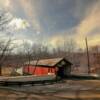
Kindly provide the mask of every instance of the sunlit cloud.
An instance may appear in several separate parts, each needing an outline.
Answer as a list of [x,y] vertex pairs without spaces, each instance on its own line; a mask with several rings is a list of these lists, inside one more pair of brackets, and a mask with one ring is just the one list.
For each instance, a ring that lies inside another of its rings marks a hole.
[[33,0],[34,3],[31,3],[31,1],[25,0],[19,0],[19,2],[23,8],[23,9],[26,14],[26,15],[30,21],[30,23],[31,23],[33,27],[32,28],[38,33],[42,32],[42,26],[41,26],[39,21],[38,18],[38,13],[35,8],[34,6],[36,5],[34,4],[35,2],[35,0]]
[[6,0],[6,2],[4,3],[7,8],[11,7],[11,2],[10,1],[12,0]]
[[[48,45],[52,45],[52,47],[55,47],[63,45],[65,39],[66,41],[68,38],[72,38],[78,45],[78,47],[85,48],[85,37],[89,38],[88,39],[89,45],[95,45],[100,44],[100,2],[99,0],[95,0],[95,2],[92,0],[91,1],[87,0],[78,0],[72,1],[74,0],[68,0],[66,3],[66,0],[53,0],[51,3],[51,0],[0,0],[0,8],[4,8],[7,12],[7,10],[11,13],[8,13],[5,15],[12,19],[7,25],[8,30],[13,32],[16,31],[15,35],[16,37],[20,37],[20,39],[26,39],[35,42],[39,43],[41,41],[37,41],[39,40],[44,41],[42,38],[43,35],[44,37],[44,38]],[[27,33],[25,33],[22,31],[22,36],[17,36],[20,34],[19,31],[19,30],[26,30],[28,26],[29,27],[30,27],[28,31],[27,29]],[[90,3],[90,2],[93,2],[92,7]],[[33,34],[36,34],[37,36],[36,38]],[[21,8],[21,11],[18,10]],[[86,8],[86,9],[83,8],[87,7]],[[15,14],[15,16],[12,15]],[[99,30],[98,31],[98,32],[95,31]],[[35,41],[36,39],[38,40],[36,41]]]
[[99,45],[100,43],[100,34],[96,35],[92,35],[94,36],[88,38],[89,42],[88,40],[90,46]]
[[19,31],[26,30],[29,26],[30,28],[30,25],[27,20],[19,18],[14,16],[9,12],[1,11],[2,13],[1,14],[0,27],[0,35],[4,37],[4,36],[7,37],[12,35],[13,32],[13,35],[16,35],[17,32],[17,35]]
[[13,10],[13,0],[0,0],[0,9],[11,10]]
[[30,26],[28,22],[26,20],[19,18],[13,18],[12,20],[8,25],[9,29],[10,27],[13,28],[14,31],[21,30],[21,29],[25,29]]
[[100,12],[94,12],[93,10],[92,14],[91,14],[82,21],[79,26],[78,25],[77,31],[79,34],[85,36],[83,35],[87,35],[95,29],[100,27],[100,23],[97,22],[100,22]]
[[64,37],[60,36],[56,36],[52,37],[52,38],[48,40],[48,44],[49,44],[53,47],[57,47],[61,46],[64,42]]
[[[80,23],[77,27],[76,25],[76,29],[75,29],[77,33],[75,39],[76,37],[76,40],[81,47],[84,47],[84,41],[85,37],[86,37],[90,38],[91,36],[91,41],[93,41],[89,43],[92,43],[90,45],[100,44],[99,43],[98,39],[99,39],[96,34],[96,29],[97,31],[100,27],[100,22],[99,24],[100,20],[100,2],[99,1],[92,7],[90,12],[88,12],[88,15],[81,21],[80,22]],[[100,37],[100,33],[98,36]],[[94,30],[94,34],[93,32]]]

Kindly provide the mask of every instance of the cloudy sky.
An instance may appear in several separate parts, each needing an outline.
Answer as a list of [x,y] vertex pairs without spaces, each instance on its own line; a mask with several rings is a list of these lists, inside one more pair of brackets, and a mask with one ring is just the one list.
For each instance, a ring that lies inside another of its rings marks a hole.
[[2,13],[2,10],[5,11],[5,17],[9,17],[12,18],[7,27],[8,29],[7,32],[4,31],[2,31],[0,32],[0,36],[6,36],[11,35],[7,33],[9,31],[9,33],[13,34],[13,38],[14,37],[19,40],[18,44],[19,43],[23,40],[26,40],[31,43],[33,42],[40,43],[45,43],[45,44],[53,46],[62,45],[65,40],[72,39],[77,42],[78,46],[83,48],[85,46],[84,39],[86,36],[88,39],[89,45],[96,45],[100,43],[100,0],[0,0],[0,10]]

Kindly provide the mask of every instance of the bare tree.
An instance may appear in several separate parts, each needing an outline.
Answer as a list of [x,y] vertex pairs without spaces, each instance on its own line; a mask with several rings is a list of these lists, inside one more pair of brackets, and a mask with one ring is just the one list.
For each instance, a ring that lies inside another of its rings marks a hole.
[[33,52],[32,47],[30,43],[24,41],[23,44],[23,48],[24,54],[27,60],[28,64],[29,67],[30,63],[30,62],[33,56]]
[[64,51],[66,51],[68,53],[74,52],[76,48],[76,44],[77,45],[75,41],[71,39],[70,40],[64,41]]
[[1,11],[0,9],[0,31],[7,31],[8,26],[7,28],[9,22],[11,21],[13,17],[8,13],[4,11]]
[[[7,37],[6,39],[7,41],[2,40],[2,37],[0,37],[1,38],[0,43],[0,76],[1,74],[1,70],[2,64],[3,64],[6,57],[6,54],[11,51],[10,45],[12,40],[11,39],[11,38],[7,40]],[[0,32],[7,32],[8,28],[7,30],[8,23],[12,20],[12,16],[8,13],[4,11],[1,11],[0,9]]]
[[12,40],[10,38],[9,40],[5,42],[1,41],[0,44],[0,76],[1,74],[1,68],[6,58],[7,54],[11,52],[12,48],[10,48],[11,42]]
[[100,48],[97,44],[96,46],[91,46],[89,49],[91,55],[91,59],[90,60],[92,64],[90,64],[94,66],[94,69],[95,73],[99,71],[99,75],[100,73],[100,49],[98,48]]

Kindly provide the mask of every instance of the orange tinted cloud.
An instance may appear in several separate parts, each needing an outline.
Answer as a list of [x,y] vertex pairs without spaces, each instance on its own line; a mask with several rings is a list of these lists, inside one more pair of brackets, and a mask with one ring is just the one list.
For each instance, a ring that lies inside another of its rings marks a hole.
[[33,29],[35,29],[37,33],[42,31],[42,26],[40,26],[40,23],[37,18],[38,16],[37,12],[38,13],[37,11],[36,13],[35,4],[34,5],[35,1],[33,0],[34,3],[32,3],[28,0],[19,0],[19,2],[23,8],[23,9],[26,14],[26,15],[30,21],[33,27]]
[[[82,48],[84,44],[83,41],[85,37],[86,37],[90,38],[91,36],[91,40],[90,44],[91,42],[90,46],[91,45],[99,44],[100,35],[97,36],[97,33],[93,32],[95,33],[92,33],[94,30],[97,31],[95,30],[100,28],[100,2],[98,1],[93,7],[93,9],[92,7],[90,12],[88,12],[88,14],[80,23],[76,28],[76,33],[77,31],[76,37],[75,37],[78,44],[79,44]],[[100,34],[99,32],[98,34]]]

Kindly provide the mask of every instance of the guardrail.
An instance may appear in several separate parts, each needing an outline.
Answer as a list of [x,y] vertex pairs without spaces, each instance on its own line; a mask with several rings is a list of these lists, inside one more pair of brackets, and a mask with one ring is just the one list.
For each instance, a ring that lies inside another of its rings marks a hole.
[[0,85],[3,86],[16,85],[20,86],[30,84],[30,85],[39,84],[50,84],[58,81],[55,76],[20,76],[22,77],[19,76],[17,77],[1,77],[0,80]]
[[34,81],[22,81],[24,82],[18,81],[20,82],[14,81],[11,82],[7,81],[1,81],[0,84],[2,86],[7,86],[16,85],[20,86],[25,85],[29,85],[42,84],[51,84],[57,82],[57,80],[53,79],[55,80],[46,80]]

